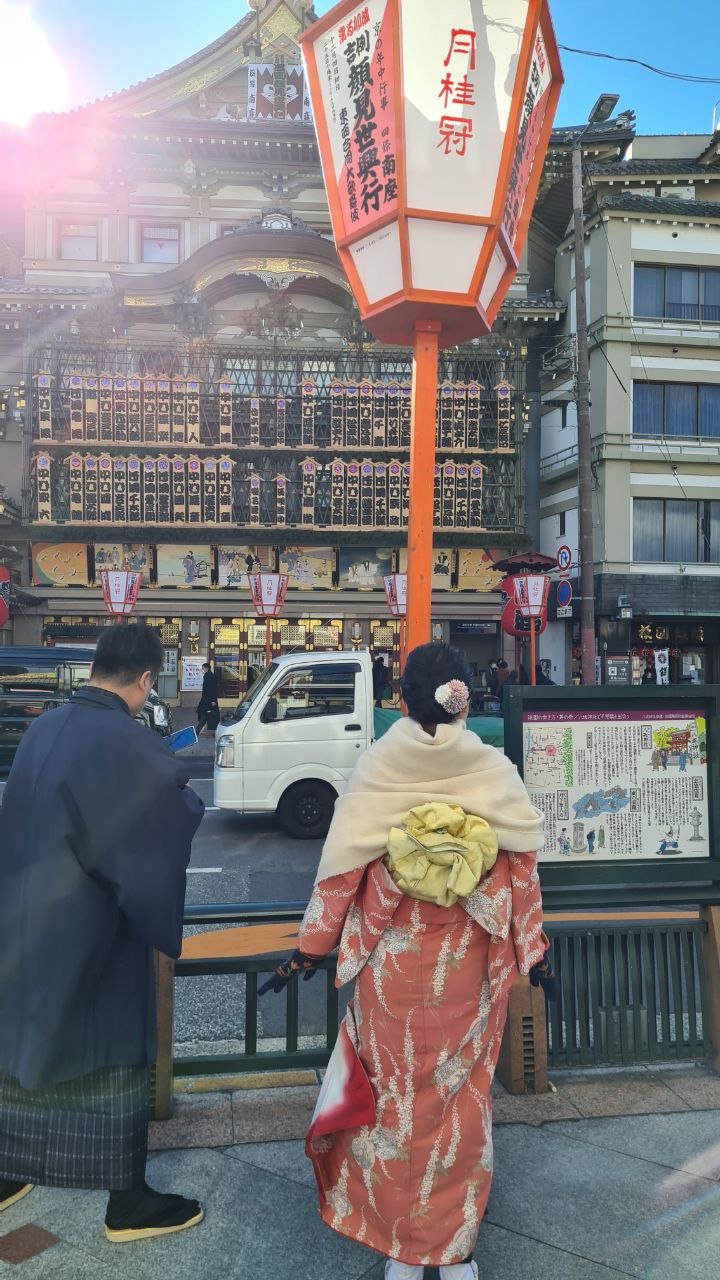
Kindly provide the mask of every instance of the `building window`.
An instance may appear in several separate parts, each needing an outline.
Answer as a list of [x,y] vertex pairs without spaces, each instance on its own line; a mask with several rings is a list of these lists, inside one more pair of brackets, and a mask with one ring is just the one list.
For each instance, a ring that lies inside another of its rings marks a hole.
[[659,562],[687,564],[698,563],[720,563],[720,501],[698,501],[682,499],[653,499],[635,499],[633,503],[633,559],[635,563]]
[[64,260],[77,261],[97,261],[98,233],[97,223],[76,223],[64,222],[60,224],[59,246],[60,258]]
[[179,263],[179,240],[180,234],[178,226],[143,225],[142,230],[142,262],[147,263],[154,263],[175,264]]
[[633,434],[645,436],[719,439],[720,435],[720,384],[660,383],[634,381],[633,386]]
[[566,530],[566,513],[562,511],[559,515],[559,536],[565,536]]
[[657,267],[637,264],[635,268],[634,278],[635,284],[634,312],[637,317],[647,317],[720,322],[720,269],[713,268]]

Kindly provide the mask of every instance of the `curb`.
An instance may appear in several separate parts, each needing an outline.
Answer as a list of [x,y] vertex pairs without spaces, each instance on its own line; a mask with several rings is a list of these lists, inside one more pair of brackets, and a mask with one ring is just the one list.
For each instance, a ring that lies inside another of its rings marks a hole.
[[[150,1151],[304,1140],[315,1106],[323,1072],[301,1070],[236,1076],[190,1077],[176,1081],[174,1115],[168,1120],[150,1122]],[[720,1078],[706,1067],[685,1063],[658,1067],[556,1072],[549,1092],[541,1095],[509,1095],[496,1080],[492,1092],[494,1124],[539,1127],[556,1121],[700,1111],[720,1111]]]

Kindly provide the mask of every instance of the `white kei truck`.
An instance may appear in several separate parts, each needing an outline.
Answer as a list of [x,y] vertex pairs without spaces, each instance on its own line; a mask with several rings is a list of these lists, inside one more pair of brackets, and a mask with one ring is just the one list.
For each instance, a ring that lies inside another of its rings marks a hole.
[[214,775],[214,803],[216,807],[241,813],[276,813],[285,832],[296,838],[317,838],[326,835],[336,798],[346,783],[361,753],[371,745],[374,731],[372,665],[369,651],[287,654],[273,661],[232,712],[217,728]]

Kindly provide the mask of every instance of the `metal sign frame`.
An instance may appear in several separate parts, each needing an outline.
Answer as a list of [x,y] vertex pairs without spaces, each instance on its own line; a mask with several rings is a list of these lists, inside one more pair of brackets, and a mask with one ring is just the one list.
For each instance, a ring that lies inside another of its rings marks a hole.
[[[595,856],[590,864],[577,862],[566,865],[538,863],[545,907],[572,909],[602,906],[720,903],[720,850],[706,858],[683,858],[681,862],[619,861]],[[640,687],[506,686],[504,701],[505,729],[505,750],[523,776],[524,768],[522,716],[525,710],[569,712],[590,711],[662,711],[671,706],[706,712],[709,847],[716,850],[720,835],[720,685],[699,685],[695,686]]]

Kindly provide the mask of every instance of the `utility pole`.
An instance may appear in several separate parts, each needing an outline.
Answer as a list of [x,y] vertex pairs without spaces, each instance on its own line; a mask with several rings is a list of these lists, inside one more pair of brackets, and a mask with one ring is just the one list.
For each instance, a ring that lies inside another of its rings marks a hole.
[[578,496],[581,612],[580,619],[582,685],[596,685],[595,647],[594,552],[592,503],[593,483],[591,459],[591,433],[589,387],[589,367],[585,260],[582,146],[581,142],[572,149],[572,184],[573,206],[576,315],[578,481]]
[[572,150],[572,193],[574,236],[576,315],[577,391],[578,495],[581,615],[580,620],[581,646],[581,669],[583,685],[593,686],[596,682],[594,569],[592,443],[591,428],[584,230],[583,162],[582,142],[585,134],[592,124],[607,120],[617,104],[619,95],[603,94],[595,104],[584,129],[576,140]]

